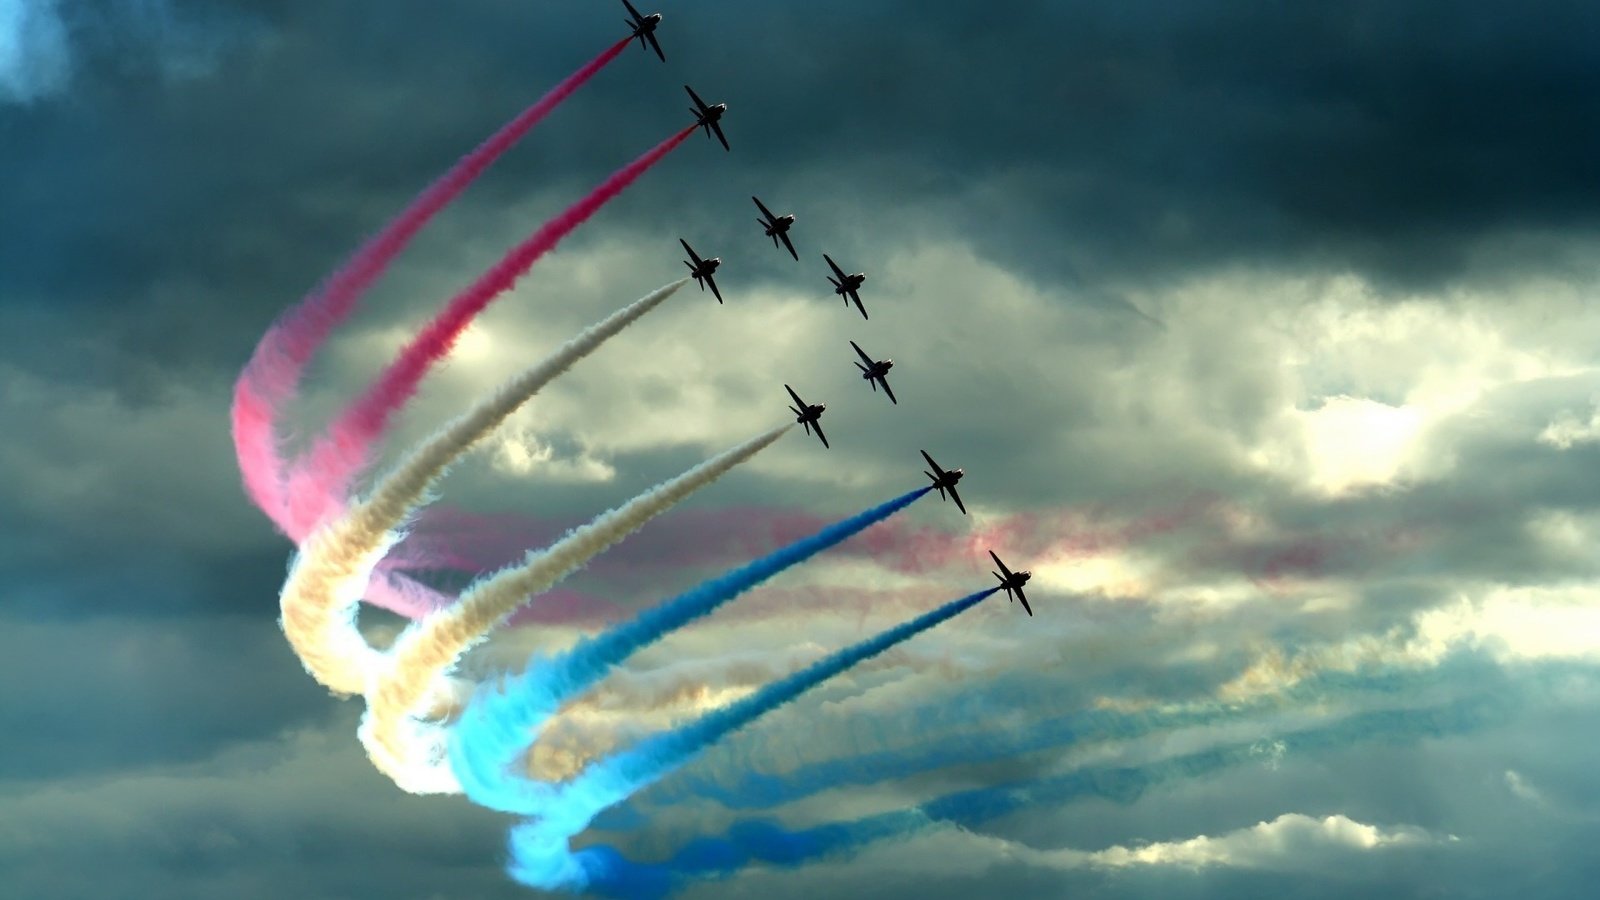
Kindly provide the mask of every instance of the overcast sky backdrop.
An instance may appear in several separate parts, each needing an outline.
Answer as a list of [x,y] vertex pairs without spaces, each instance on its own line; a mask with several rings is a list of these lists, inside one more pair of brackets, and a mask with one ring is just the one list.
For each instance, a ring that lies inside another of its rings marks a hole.
[[[660,0],[666,64],[633,47],[541,125],[426,231],[317,362],[292,420],[309,435],[447,297],[588,187],[686,122],[683,82],[728,105],[729,154],[697,135],[581,229],[479,322],[405,416],[392,452],[608,311],[682,274],[677,237],[722,258],[723,307],[691,287],[550,388],[446,483],[451,505],[519,518],[484,554],[488,565],[782,419],[785,381],[827,407],[832,451],[794,434],[572,582],[626,614],[820,521],[849,514],[918,484],[921,448],[966,471],[971,518],[926,499],[881,534],[784,578],[636,661],[636,675],[735,658],[766,678],[985,583],[988,546],[1035,572],[1031,621],[1000,598],[748,730],[640,798],[606,841],[648,859],[742,819],[696,787],[887,748],[908,758],[1101,710],[1133,730],[996,752],[988,763],[886,778],[763,814],[806,825],[917,805],[957,788],[1024,783],[1038,798],[1005,817],[949,822],[800,868],[770,868],[691,888],[694,897],[1582,897],[1600,880],[1600,782],[1591,765],[1600,730],[1600,178],[1600,7],[1591,2],[989,2]],[[243,497],[227,429],[231,383],[268,325],[459,155],[621,34],[621,4],[602,0],[319,1],[0,0],[0,659],[0,893],[31,898],[526,897],[502,872],[506,820],[455,797],[408,797],[369,767],[354,736],[359,703],[330,698],[300,669],[275,622],[289,545]],[[566,626],[504,634],[472,662],[479,672],[573,638]],[[1124,767],[1141,790],[1050,791],[1051,779],[1084,767]],[[847,339],[894,360],[894,407],[857,379]],[[796,216],[797,263],[760,235],[750,194]],[[864,322],[825,283],[822,251],[867,278]],[[376,612],[362,619],[379,639],[398,621]],[[1205,721],[1179,728],[1160,717],[1188,709]],[[1201,751],[1244,746],[1225,766]]]

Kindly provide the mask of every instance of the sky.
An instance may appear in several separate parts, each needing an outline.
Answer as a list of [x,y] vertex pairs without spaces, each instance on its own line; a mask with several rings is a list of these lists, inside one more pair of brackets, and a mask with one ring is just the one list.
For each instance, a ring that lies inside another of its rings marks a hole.
[[[986,548],[1033,572],[1031,620],[1000,596],[762,719],[637,796],[585,837],[647,861],[760,820],[800,828],[902,813],[920,824],[798,865],[761,864],[683,886],[683,897],[1419,897],[1588,896],[1599,873],[1600,784],[1589,763],[1600,729],[1600,346],[1599,9],[1592,4],[1124,2],[660,2],[666,63],[633,46],[538,127],[423,233],[316,361],[291,418],[301,447],[441,303],[547,218],[688,120],[682,83],[727,105],[728,153],[698,134],[577,231],[477,323],[403,416],[385,460],[611,310],[683,275],[678,237],[721,259],[722,306],[691,286],[555,383],[449,476],[444,502],[503,524],[457,546],[473,566],[437,582],[450,589],[784,418],[784,382],[827,406],[830,449],[794,433],[564,583],[597,617],[502,630],[464,668],[489,678],[794,538],[919,485],[922,449],[965,471],[966,518],[934,497],[631,659],[619,685],[677,679],[700,686],[687,708],[607,710],[553,733],[552,743],[630,739],[992,582]],[[33,898],[512,898],[532,893],[505,877],[507,817],[455,797],[408,796],[371,768],[355,738],[361,702],[332,698],[306,675],[279,630],[277,597],[293,547],[245,497],[228,432],[231,386],[266,328],[439,173],[546,89],[623,35],[620,2],[0,0],[0,602],[1,865],[9,891]],[[895,406],[860,383],[847,340],[894,361]],[[865,273],[866,321],[831,294],[821,253]],[[759,232],[750,195],[796,217],[794,262]],[[402,621],[369,607],[360,624],[381,645]]]

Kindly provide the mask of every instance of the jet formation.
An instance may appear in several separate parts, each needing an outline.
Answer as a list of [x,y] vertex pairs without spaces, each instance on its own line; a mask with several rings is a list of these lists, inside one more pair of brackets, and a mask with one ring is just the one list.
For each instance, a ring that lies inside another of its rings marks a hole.
[[695,104],[691,111],[695,116],[697,125],[705,130],[708,140],[713,131],[725,150],[731,150],[720,125],[721,116],[727,111],[727,103],[720,103],[709,106],[687,85],[683,86]]
[[829,445],[827,439],[820,425],[820,417],[826,408],[825,404],[808,404],[786,383],[786,389],[796,405],[789,408],[797,415],[796,421],[802,424],[809,435],[813,429],[826,449]]
[[[726,151],[732,151],[720,123],[728,108],[726,102],[709,105],[687,84],[683,86],[691,99],[695,126],[703,129],[708,139],[714,135]],[[750,197],[761,214],[757,221],[776,248],[781,244],[796,262],[800,259],[789,233],[797,217],[791,213],[776,216],[757,196]],[[847,308],[853,302],[864,320],[870,319],[858,294],[867,277],[864,272],[846,273],[827,252],[822,254],[832,273],[827,276],[835,294],[843,298]],[[953,501],[964,516],[968,513],[956,487],[964,476],[963,468],[943,469],[926,450],[919,451],[932,471],[923,470],[942,498]],[[875,360],[853,340],[849,341],[860,360],[854,363],[875,393],[880,385],[893,405],[899,403],[886,378],[894,364],[892,359]],[[722,261],[720,257],[701,258],[683,237],[678,239],[689,257],[684,263],[703,292],[708,287],[720,304],[725,301],[713,277]],[[1022,587],[1032,578],[1030,570],[1011,571],[991,549],[989,554],[1000,571],[992,572],[999,581],[999,587],[1031,617],[1033,613]],[[655,33],[663,17],[658,13],[643,15],[627,0],[623,0],[633,37],[666,60]],[[791,386],[783,385],[794,403],[789,408],[808,435],[814,430],[825,449],[831,447],[819,421],[827,405],[806,403]]]
[[893,359],[873,360],[855,341],[851,340],[850,344],[861,359],[856,365],[862,371],[862,378],[869,382],[875,393],[880,383],[891,402],[897,405],[897,400],[885,377],[893,365]]
[[762,214],[762,218],[757,220],[764,228],[765,234],[773,239],[774,247],[781,240],[783,245],[797,262],[799,257],[788,235],[789,229],[795,221],[795,217],[792,213],[776,217],[756,196],[751,197]]
[[655,36],[655,31],[663,16],[659,13],[653,13],[647,16],[641,15],[628,0],[622,0],[631,18],[625,22],[633,29],[633,36],[639,39],[642,47],[647,43],[653,49],[661,60],[665,63],[665,56]]
[[1021,603],[1026,613],[1031,617],[1033,613],[1023,592],[1023,586],[1031,577],[1031,572],[1026,570],[1015,572],[1010,571],[995,553],[990,549],[989,554],[999,568],[1001,572],[991,572],[999,579],[1001,588],[1005,591],[1010,598]]
[[710,289],[720,304],[724,303],[723,299],[714,280],[713,274],[721,263],[720,257],[714,257],[710,259],[702,259],[684,239],[680,238],[680,243],[691,258],[683,262],[690,268],[692,276],[703,292],[709,284]]
[[836,294],[846,298],[846,306],[853,300],[864,320],[868,318],[857,291],[862,286],[867,276],[863,273],[846,274],[828,254],[824,253],[824,257],[836,277],[829,275],[828,280],[834,285]]
[[947,471],[942,469],[924,449],[921,453],[933,471],[924,473],[932,479],[933,485],[939,492],[942,499],[946,497],[947,490],[949,499],[953,500],[963,515],[968,514],[956,489],[956,485],[964,475],[964,470],[959,468]]

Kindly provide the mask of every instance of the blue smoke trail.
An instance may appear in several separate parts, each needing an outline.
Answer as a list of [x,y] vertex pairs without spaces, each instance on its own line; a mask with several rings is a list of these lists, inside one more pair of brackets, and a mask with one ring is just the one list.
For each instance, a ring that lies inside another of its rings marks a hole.
[[583,640],[559,657],[533,660],[525,672],[501,689],[488,685],[480,689],[451,731],[448,744],[451,764],[467,796],[479,805],[505,812],[528,814],[539,812],[553,799],[551,786],[529,780],[512,770],[513,763],[530,743],[539,727],[567,701],[594,686],[629,655],[729,601],[775,575],[835,545],[903,509],[933,489],[925,486],[830,526],[740,568],[706,582],[603,633]]
[[[1207,702],[1172,709],[1133,713],[1102,709],[1086,709],[1042,719],[1026,730],[988,728],[905,747],[897,747],[801,765],[777,775],[745,770],[725,778],[689,772],[639,798],[656,806],[690,798],[712,800],[731,810],[769,809],[826,791],[854,785],[865,785],[954,766],[982,764],[1084,743],[1136,739],[1153,733],[1216,725],[1309,702],[1325,701],[1329,692],[1397,695],[1403,691],[1412,695],[1423,688],[1445,686],[1471,672],[1472,662],[1460,661],[1425,672],[1351,673],[1323,672],[1274,695],[1243,703]],[[995,690],[984,692],[981,703],[969,705],[956,697],[905,717],[893,726],[898,733],[928,735],[932,722],[979,721],[984,712],[1007,704],[995,702]],[[1016,696],[1014,706],[1023,707],[1038,694]]]
[[655,892],[649,883],[629,877],[628,866],[613,851],[584,849],[573,854],[566,840],[584,829],[601,810],[616,804],[679,767],[716,741],[847,669],[885,651],[965,611],[998,591],[998,586],[970,594],[831,655],[744,698],[673,731],[660,733],[592,765],[565,786],[546,792],[547,801],[538,818],[515,827],[510,834],[511,876],[520,883],[549,890],[585,890],[592,884],[627,881],[631,895]]
[[[754,863],[796,866],[861,848],[876,841],[910,835],[942,820],[968,829],[1028,807],[1096,797],[1126,804],[1134,802],[1150,789],[1168,783],[1209,776],[1239,765],[1262,761],[1259,740],[1211,748],[1139,766],[1105,766],[1086,768],[1047,778],[953,792],[914,808],[891,811],[854,820],[791,830],[770,819],[736,823],[722,838],[696,838],[663,864],[630,863],[612,848],[597,844],[580,851],[592,879],[587,888],[612,896],[660,895],[682,886],[687,879],[726,877]],[[1391,709],[1352,715],[1332,725],[1280,734],[1288,751],[1300,755],[1331,751],[1374,739],[1394,743],[1468,732],[1505,718],[1516,706],[1508,697],[1474,697],[1427,708]]]

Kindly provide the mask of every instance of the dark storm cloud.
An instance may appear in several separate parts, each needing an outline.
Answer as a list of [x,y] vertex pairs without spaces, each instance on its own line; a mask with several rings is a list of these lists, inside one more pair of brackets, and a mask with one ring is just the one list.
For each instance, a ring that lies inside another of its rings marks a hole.
[[[1557,450],[1532,438],[1555,414],[1585,407],[1582,381],[1516,384],[1440,427],[1436,442],[1456,460],[1449,477],[1330,501],[1241,461],[1297,401],[1279,341],[1258,328],[1278,296],[1226,301],[1216,318],[1165,323],[1121,314],[1041,316],[1043,309],[1235,263],[1283,272],[1322,267],[1428,287],[1461,276],[1507,278],[1571,250],[1596,225],[1596,8],[1575,1],[1504,10],[1483,4],[877,3],[661,3],[666,66],[634,47],[439,219],[375,296],[368,317],[415,325],[441,271],[454,287],[594,181],[686,120],[681,82],[729,103],[730,155],[698,136],[571,240],[578,249],[635,241],[635,260],[597,253],[609,277],[543,279],[587,288],[561,333],[638,286],[619,270],[676,271],[675,234],[726,257],[737,290],[819,279],[821,250],[872,273],[874,327],[904,298],[930,326],[866,345],[902,358],[893,378],[905,404],[891,426],[866,390],[829,408],[841,438],[827,464],[733,474],[714,499],[840,513],[929,445],[944,463],[970,465],[974,496],[997,512],[1102,503],[1118,518],[1217,496],[1254,508],[1272,530],[1247,539],[1207,533],[1208,517],[1138,546],[1185,578],[1252,576],[1261,590],[1228,609],[1040,593],[1077,636],[1047,659],[1063,707],[1107,697],[1193,698],[1238,676],[1263,648],[1385,633],[1474,583],[1537,584],[1591,577],[1593,560],[1554,548],[1528,525],[1547,510],[1592,514],[1596,444]],[[0,866],[27,896],[524,896],[498,872],[503,821],[452,801],[398,797],[351,741],[357,704],[334,704],[302,674],[272,621],[288,548],[242,499],[226,439],[227,387],[265,326],[460,153],[620,33],[616,0],[564,3],[233,3],[212,16],[251,23],[202,76],[179,80],[88,58],[65,94],[0,114],[0,465],[0,568],[8,617],[0,652],[30,679],[6,697],[4,785]],[[1593,824],[1549,824],[1521,809],[1502,830],[1470,828],[1505,812],[1499,772],[1515,766],[1551,795],[1594,801],[1580,763],[1596,729],[1591,715],[1417,752],[1359,752],[1276,779],[1253,770],[1128,806],[1096,803],[1017,816],[1010,833],[1076,844],[1215,834],[1293,811],[1488,835],[1481,855],[1407,856],[1386,876],[1364,868],[1331,882],[1263,872],[1054,873],[1001,859],[982,874],[936,878],[875,867],[761,876],[704,891],[735,897],[755,882],[777,897],[882,892],[886,895],[1319,896],[1448,889],[1574,897]],[[679,413],[708,393],[728,419],[777,408],[759,382],[778,368],[808,375],[808,345],[759,371],[710,370],[704,385],[652,370],[632,381],[622,352],[549,392],[545,411],[570,392],[585,418],[539,422],[559,448],[630,426],[645,402]],[[575,521],[703,458],[705,435],[678,421],[682,434],[606,453],[615,481],[526,485],[470,460],[445,492],[448,502]],[[889,252],[920,243],[975,252],[897,298],[882,272]],[[748,194],[799,214],[800,266],[762,246]],[[749,319],[669,319],[677,328],[633,358],[690,334],[708,357],[736,346]],[[1346,584],[1359,602],[1309,610],[1278,600],[1273,581],[1303,577]],[[428,430],[479,384],[469,378],[419,398],[396,445]],[[314,375],[310,408],[344,396],[359,367],[340,359]],[[1374,377],[1373,396],[1401,403],[1405,378]],[[959,275],[994,262],[1013,281]],[[285,749],[297,734],[325,732],[324,745]],[[1191,658],[1190,641],[1222,636],[1217,646]]]
[[324,691],[308,681],[271,621],[261,616],[178,620],[138,618],[138,587],[100,591],[101,611],[84,621],[85,609],[70,623],[10,619],[0,631],[0,652],[19,671],[29,672],[29,684],[15,686],[0,709],[0,726],[7,735],[7,752],[0,762],[0,781],[11,782],[124,771],[206,759],[239,742],[268,738],[293,726],[319,723],[329,716]]
[[[677,84],[686,80],[729,102],[734,155],[715,154],[699,139],[610,215],[611,226],[642,231],[659,244],[683,209],[701,232],[743,236],[751,191],[803,213],[809,254],[822,234],[850,246],[929,230],[962,232],[1007,264],[1075,278],[1090,293],[1101,276],[1153,275],[1226,261],[1306,261],[1416,279],[1456,274],[1484,237],[1592,227],[1598,200],[1587,166],[1600,141],[1592,99],[1600,74],[1592,49],[1600,13],[1582,1],[1542,4],[1538,16],[1485,5],[1354,3],[1307,5],[1016,3],[984,6],[827,2],[794,6],[712,3],[665,9],[666,67],[633,50],[502,165],[470,203],[481,206],[558,184],[575,191],[684,120]],[[381,12],[305,3],[237,4],[228,15],[253,24],[204,78],[171,83],[105,67],[84,74],[66,99],[0,112],[1,220],[12,224],[0,249],[0,290],[13,299],[67,310],[125,355],[230,369],[271,315],[301,293],[443,166],[617,33],[604,3],[531,11],[522,3],[386,4]]]

